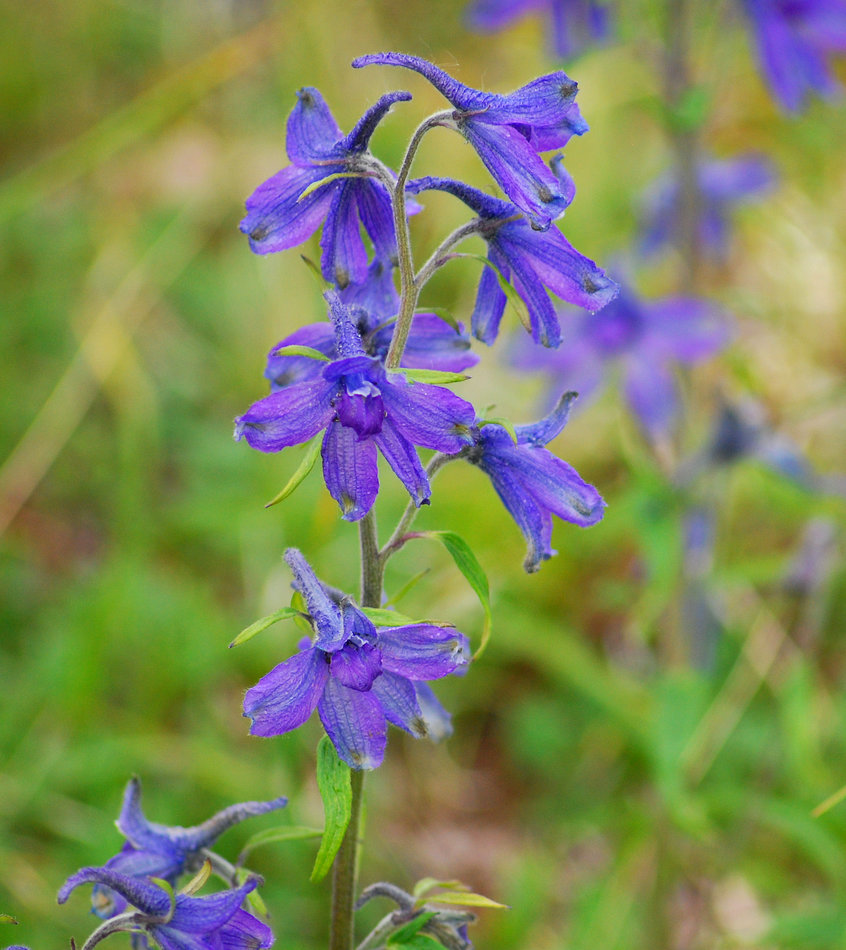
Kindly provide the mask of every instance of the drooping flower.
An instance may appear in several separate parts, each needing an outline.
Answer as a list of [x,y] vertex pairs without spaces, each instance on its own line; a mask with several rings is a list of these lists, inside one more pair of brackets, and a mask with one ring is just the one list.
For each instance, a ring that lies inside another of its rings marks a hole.
[[299,653],[275,667],[244,695],[244,715],[251,719],[251,735],[270,736],[283,734],[305,723],[316,707],[325,729],[341,758],[354,769],[373,769],[382,763],[389,722],[417,737],[442,737],[447,716],[424,682],[464,670],[470,658],[467,637],[453,629],[426,623],[377,628],[350,599],[333,600],[298,550],[289,548],[284,557],[294,573],[294,587],[304,596],[316,637],[301,641]]
[[567,345],[549,353],[527,348],[517,357],[519,364],[548,372],[557,385],[564,385],[577,391],[584,398],[596,390],[616,367],[620,369],[626,401],[646,432],[653,438],[670,430],[678,416],[680,400],[673,372],[674,364],[693,364],[709,357],[725,346],[730,337],[730,324],[726,315],[711,303],[699,298],[669,298],[650,302],[638,299],[630,289],[624,286],[619,296],[600,312],[589,317],[579,314],[563,319]]
[[270,453],[307,441],[325,428],[322,449],[324,478],[331,495],[339,503],[345,520],[357,521],[370,510],[378,492],[377,450],[381,452],[418,506],[429,502],[430,484],[415,449],[415,445],[453,454],[472,441],[470,431],[475,415],[472,405],[441,386],[408,382],[402,372],[387,372],[379,360],[367,355],[351,312],[334,293],[326,294],[335,328],[335,345],[339,358],[326,363],[319,375],[300,379],[260,400],[236,421],[235,439],[245,439],[251,447]]
[[[701,250],[717,258],[725,257],[728,249],[730,227],[729,222],[731,208],[735,204],[760,197],[774,182],[775,176],[769,161],[763,156],[749,154],[736,159],[708,161],[701,164],[698,170],[699,203],[699,243]],[[646,198],[640,247],[644,254],[650,254],[673,243],[681,231],[679,216],[681,212],[679,181],[669,178],[659,181]]]
[[846,0],[739,0],[750,24],[764,76],[773,94],[786,111],[795,112],[802,110],[814,94],[826,97],[834,96],[840,88],[827,62],[829,55],[846,52]]
[[[205,822],[194,827],[168,826],[148,821],[141,808],[141,785],[138,777],[132,777],[125,790],[120,814],[116,822],[118,829],[127,839],[123,849],[106,863],[105,868],[133,877],[157,877],[174,884],[180,875],[197,871],[208,855],[208,850],[225,831],[249,817],[260,815],[282,808],[288,803],[284,796],[265,802],[246,802],[230,806],[217,813]],[[94,895],[94,909],[98,916],[107,918],[123,911],[122,897],[95,884]]]
[[[617,294],[618,286],[594,262],[574,249],[556,227],[540,233],[529,226],[513,204],[492,197],[461,182],[445,178],[426,177],[409,182],[409,190],[414,194],[431,189],[447,191],[462,200],[479,215],[479,233],[488,243],[488,258],[493,266],[484,268],[479,285],[470,328],[477,338],[490,345],[496,339],[507,300],[499,281],[499,275],[513,282],[515,289],[527,307],[533,341],[548,347],[557,347],[561,340],[559,323],[546,289],[550,289],[564,300],[592,311],[602,308]],[[564,181],[564,165],[557,161],[553,165],[560,180]],[[562,189],[572,200],[572,190],[565,185]]]
[[528,550],[524,565],[527,572],[537,571],[542,562],[556,553],[551,547],[552,515],[583,527],[595,524],[603,517],[605,504],[597,490],[582,479],[572,466],[553,455],[545,446],[564,428],[576,393],[570,392],[564,395],[550,414],[536,423],[515,427],[516,443],[507,430],[499,424],[481,425],[474,430],[475,444],[463,452],[463,457],[483,470],[489,477],[497,493],[528,542]]
[[608,32],[608,11],[605,6],[592,0],[473,0],[468,9],[467,16],[471,27],[484,31],[499,31],[519,17],[536,12],[544,14],[549,18],[551,29],[551,42],[555,54],[563,59],[574,56],[591,44],[604,40]]
[[351,63],[356,68],[374,64],[402,66],[420,73],[454,106],[455,111],[439,123],[456,128],[474,148],[490,173],[514,204],[529,217],[533,227],[543,230],[563,213],[569,202],[558,179],[536,153],[562,147],[574,135],[587,130],[574,101],[578,85],[562,71],[543,76],[507,95],[488,93],[465,86],[434,65],[418,57],[397,53],[380,53],[359,57]]
[[[377,125],[394,103],[411,99],[409,92],[395,92],[385,95],[368,110],[349,135],[344,136],[318,90],[309,86],[298,92],[298,102],[288,119],[286,148],[291,164],[260,185],[247,201],[247,214],[240,224],[241,231],[248,235],[252,250],[258,254],[270,253],[296,246],[304,241],[323,223],[321,268],[324,278],[340,287],[365,280],[369,261],[359,228],[362,224],[371,239],[377,258],[390,260],[396,258],[396,241],[389,193],[384,184],[373,177],[373,160],[367,151],[370,138]],[[366,177],[335,178],[303,195],[306,190],[329,176],[357,173]]]
[[70,876],[58,893],[58,903],[63,904],[75,888],[86,883],[92,883],[109,888],[120,895],[125,907],[130,905],[138,910],[104,924],[86,941],[89,948],[109,934],[120,930],[143,931],[163,950],[264,950],[272,945],[274,938],[269,927],[240,907],[246,897],[260,882],[255,878],[247,881],[243,886],[202,897],[177,894],[174,899],[163,887],[109,868],[87,867]]

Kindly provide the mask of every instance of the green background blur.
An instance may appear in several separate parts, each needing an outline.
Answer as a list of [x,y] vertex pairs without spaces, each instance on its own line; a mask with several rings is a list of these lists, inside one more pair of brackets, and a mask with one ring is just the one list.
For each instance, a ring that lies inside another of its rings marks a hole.
[[[237,230],[246,194],[284,164],[284,122],[300,85],[318,85],[345,131],[383,91],[408,87],[415,99],[394,109],[374,138],[373,151],[395,165],[413,126],[442,102],[418,76],[377,68],[352,72],[348,62],[361,53],[395,48],[430,58],[470,85],[506,92],[552,67],[537,19],[491,38],[472,35],[451,0],[267,2],[256,0],[4,0],[0,5],[0,283],[3,383],[0,404],[0,629],[0,909],[21,921],[0,931],[0,943],[26,943],[35,950],[81,941],[94,926],[83,892],[57,908],[56,889],[78,866],[103,863],[121,844],[113,823],[128,776],[143,778],[147,816],[164,823],[194,824],[230,802],[289,794],[290,808],[230,831],[218,848],[232,859],[249,833],[282,821],[319,826],[322,817],[312,769],[318,723],[275,741],[250,738],[239,708],[242,692],[295,647],[296,629],[284,624],[230,653],[226,645],[243,626],[289,602],[284,547],[301,546],[322,578],[349,591],[357,587],[357,540],[314,473],[289,502],[264,510],[299,462],[299,451],[265,457],[231,441],[231,420],[264,393],[264,353],[293,328],[324,317],[320,288],[297,251],[256,259]],[[612,390],[573,420],[555,446],[610,502],[605,521],[587,532],[558,523],[553,543],[562,553],[531,578],[521,572],[524,542],[479,471],[455,465],[440,476],[420,526],[457,530],[472,543],[491,580],[495,617],[492,646],[466,678],[441,684],[438,693],[455,715],[455,736],[441,748],[391,733],[386,764],[370,777],[363,883],[386,877],[407,888],[422,875],[458,877],[513,909],[485,912],[473,939],[488,949],[846,948],[846,802],[815,819],[810,811],[846,783],[844,503],[837,495],[811,493],[752,463],[715,473],[703,490],[720,512],[708,594],[724,626],[713,661],[696,670],[682,604],[680,498],[671,491]],[[728,259],[709,273],[708,290],[738,317],[734,347],[685,382],[691,421],[678,451],[695,451],[719,397],[753,396],[826,477],[846,472],[846,277],[846,111],[817,103],[797,122],[778,114],[757,76],[745,34],[727,4],[702,3],[697,28],[696,69],[710,93],[706,145],[720,157],[755,148],[771,155],[782,181],[763,201],[740,209]],[[592,131],[566,150],[579,193],[563,225],[574,246],[605,264],[622,254],[635,237],[639,194],[671,161],[658,105],[661,18],[650,3],[623,3],[622,41],[567,64]],[[279,947],[297,950],[324,944],[327,886],[307,883],[315,844],[297,841],[255,852]],[[406,613],[452,619],[477,640],[482,625],[478,604],[442,550],[409,546],[390,564],[389,594],[424,567],[431,570],[400,605]],[[463,394],[521,422],[537,416],[541,386],[500,366],[490,351]],[[426,141],[415,169],[491,187],[481,164],[457,136],[438,129]],[[811,516],[831,535],[829,562],[805,598],[781,584]],[[441,271],[423,299],[468,320],[479,264],[465,260]],[[423,254],[466,216],[451,198],[432,194],[412,229]],[[678,263],[670,257],[641,276],[642,288],[671,292]],[[404,505],[401,487],[387,477],[379,516],[385,531]],[[365,911],[363,928],[388,907]]]

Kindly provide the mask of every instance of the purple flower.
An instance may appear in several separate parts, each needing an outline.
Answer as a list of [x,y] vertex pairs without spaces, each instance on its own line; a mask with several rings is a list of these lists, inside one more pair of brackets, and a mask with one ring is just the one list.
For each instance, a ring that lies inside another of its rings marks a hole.
[[132,905],[138,911],[105,923],[85,944],[90,947],[111,933],[121,930],[144,931],[163,950],[262,950],[271,946],[274,938],[269,927],[242,909],[240,905],[259,882],[254,878],[237,888],[202,897],[177,894],[175,899],[159,885],[108,868],[86,867],[69,877],[58,893],[58,903],[63,904],[75,888],[85,883],[93,883],[110,888],[121,896],[125,906]]
[[707,301],[693,298],[670,298],[653,302],[641,301],[625,286],[619,296],[598,314],[588,317],[576,314],[565,331],[569,343],[553,353],[538,353],[534,348],[521,356],[519,363],[548,371],[557,384],[564,384],[586,397],[606,378],[613,364],[622,370],[625,398],[647,433],[653,438],[671,428],[677,416],[680,402],[672,369],[674,363],[692,364],[711,356],[727,343],[730,336],[728,318]]
[[556,55],[565,58],[576,55],[593,42],[602,41],[607,35],[608,22],[607,10],[604,6],[591,0],[473,0],[466,13],[471,26],[482,31],[498,31],[519,17],[537,11],[546,14],[551,22],[552,45]]
[[381,53],[359,57],[351,64],[357,68],[372,64],[393,65],[409,68],[423,75],[455,108],[450,120],[445,118],[441,124],[452,124],[475,149],[488,170],[514,204],[529,217],[534,227],[544,230],[563,213],[569,202],[558,179],[537,155],[538,151],[563,147],[573,134],[580,134],[587,129],[574,102],[578,84],[561,71],[542,76],[508,95],[488,93],[465,86],[434,65],[418,57],[397,53]]
[[[133,777],[125,789],[121,811],[116,823],[119,831],[128,839],[121,852],[106,863],[105,868],[132,877],[159,877],[173,884],[182,873],[196,871],[207,857],[207,851],[226,830],[249,817],[263,814],[285,807],[288,798],[281,797],[265,802],[246,802],[227,807],[202,824],[192,827],[166,826],[148,821],[141,808],[141,785],[138,777]],[[93,897],[95,912],[104,919],[124,911],[125,904],[118,894],[95,884]]]
[[325,364],[319,375],[299,379],[254,404],[245,414],[236,420],[235,440],[245,439],[251,447],[270,453],[307,441],[325,428],[322,450],[324,476],[330,495],[339,503],[345,520],[357,521],[370,510],[378,493],[377,450],[381,452],[418,506],[429,502],[430,484],[414,448],[415,444],[453,455],[473,440],[469,430],[476,416],[472,405],[441,386],[408,382],[401,372],[387,372],[378,360],[366,354],[350,308],[340,303],[336,293],[327,294],[335,327],[335,345],[339,358]]
[[[299,653],[277,666],[244,695],[244,715],[251,719],[251,734],[259,736],[281,735],[303,724],[317,707],[321,721],[340,757],[354,769],[374,769],[382,763],[389,721],[416,737],[443,735],[446,714],[423,682],[463,670],[469,661],[468,638],[453,629],[425,623],[377,629],[358,607],[346,598],[339,603],[332,599],[298,550],[289,548],[284,557],[294,573],[294,586],[305,599],[315,633],[314,641],[302,640]],[[430,728],[432,702],[434,714]]]
[[349,135],[343,136],[319,91],[311,86],[298,91],[298,102],[288,119],[286,147],[291,164],[260,185],[247,201],[247,214],[240,225],[255,253],[265,254],[293,247],[305,241],[323,222],[321,270],[325,278],[341,287],[364,280],[367,274],[367,255],[360,231],[361,223],[371,239],[377,258],[388,259],[396,258],[396,241],[389,192],[383,184],[372,177],[351,177],[337,178],[301,197],[306,189],[332,175],[352,173],[374,174],[373,160],[367,152],[368,143],[376,126],[395,102],[410,100],[410,93],[396,92],[385,95],[366,113]]
[[[527,307],[533,340],[548,347],[558,347],[561,337],[557,316],[546,290],[548,288],[565,300],[593,311],[605,306],[617,293],[618,287],[593,261],[577,252],[555,227],[541,233],[532,229],[514,206],[452,179],[427,177],[409,183],[409,190],[415,193],[431,189],[447,191],[463,201],[479,215],[479,233],[488,243],[488,258],[493,266],[484,268],[479,285],[471,323],[472,333],[488,345],[496,339],[506,303],[506,296],[500,285],[499,276],[511,281]],[[553,163],[560,181],[565,182],[563,165],[557,161]],[[572,190],[564,183],[561,190],[572,199]]]
[[[727,253],[729,231],[729,213],[732,205],[761,195],[774,183],[774,173],[768,160],[761,156],[750,154],[740,158],[721,161],[710,161],[700,165],[698,177],[700,214],[699,229],[699,243],[703,251],[707,251],[717,258]],[[644,215],[641,250],[648,255],[674,242],[681,230],[678,217],[680,208],[678,181],[667,178],[661,180],[647,197]]]
[[554,456],[544,446],[559,434],[566,423],[575,393],[571,392],[564,395],[551,413],[537,423],[515,427],[516,443],[506,429],[496,424],[480,426],[475,430],[475,444],[464,452],[464,457],[487,474],[500,498],[528,542],[528,550],[524,565],[527,572],[537,571],[541,563],[556,553],[551,547],[552,515],[583,527],[595,524],[603,517],[605,503],[595,488],[585,482],[569,464]]
[[812,94],[829,97],[837,93],[839,87],[826,61],[827,55],[846,52],[846,2],[842,0],[739,0],[751,25],[762,70],[773,94],[787,111],[797,112],[804,108]]

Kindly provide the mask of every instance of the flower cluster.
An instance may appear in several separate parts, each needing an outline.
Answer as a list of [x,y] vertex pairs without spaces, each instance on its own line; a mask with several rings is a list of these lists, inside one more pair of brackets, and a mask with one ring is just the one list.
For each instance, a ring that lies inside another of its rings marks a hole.
[[301,641],[299,653],[278,665],[245,694],[243,714],[251,719],[251,734],[261,736],[281,735],[305,723],[316,707],[321,720],[340,757],[354,769],[373,769],[382,763],[389,722],[417,737],[431,736],[437,738],[449,733],[449,718],[432,693],[427,681],[463,671],[470,659],[467,637],[450,627],[424,623],[377,628],[350,598],[335,602],[297,549],[289,549],[284,556],[294,575],[294,587],[304,597],[315,637]]

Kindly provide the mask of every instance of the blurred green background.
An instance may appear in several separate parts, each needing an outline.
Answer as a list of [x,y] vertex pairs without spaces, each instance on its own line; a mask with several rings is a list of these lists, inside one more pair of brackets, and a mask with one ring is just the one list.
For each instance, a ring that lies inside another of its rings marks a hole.
[[[0,629],[0,909],[21,921],[0,931],[0,942],[47,948],[82,940],[94,925],[83,893],[57,908],[57,888],[78,866],[103,863],[121,844],[113,823],[128,776],[143,778],[147,816],[164,823],[194,824],[232,801],[290,795],[283,822],[321,824],[313,771],[318,723],[276,741],[250,738],[239,710],[242,691],[293,650],[296,628],[282,625],[230,653],[226,645],[248,622],[289,602],[284,547],[300,546],[326,581],[355,591],[358,545],[315,473],[285,505],[264,509],[300,461],[298,450],[267,458],[231,441],[231,420],[264,393],[264,353],[284,335],[325,315],[319,287],[297,251],[258,260],[237,230],[246,194],[284,164],[284,122],[300,85],[318,85],[344,130],[385,90],[408,87],[415,95],[378,129],[373,151],[395,164],[414,125],[442,102],[418,76],[384,69],[349,70],[352,57],[395,48],[428,57],[470,85],[507,92],[553,66],[537,19],[490,38],[470,34],[453,0],[266,2],[259,0],[44,0],[28,5],[3,0],[0,39],[0,294],[4,385],[0,405]],[[557,557],[531,578],[521,572],[525,544],[479,471],[455,465],[440,476],[420,526],[457,530],[472,543],[491,580],[495,617],[493,643],[466,678],[441,684],[438,693],[455,715],[455,736],[440,748],[391,733],[386,764],[370,777],[363,883],[385,877],[407,887],[423,875],[458,877],[513,909],[484,913],[473,939],[488,949],[846,948],[846,802],[815,818],[811,810],[846,783],[844,503],[836,493],[810,492],[753,463],[716,471],[699,490],[718,512],[713,567],[699,579],[721,628],[709,663],[694,664],[679,520],[689,500],[671,488],[612,391],[573,420],[555,446],[610,503],[604,523],[588,531],[556,525]],[[708,290],[738,317],[737,342],[685,383],[690,420],[679,451],[700,447],[719,396],[751,396],[827,477],[846,472],[846,269],[846,112],[817,103],[797,122],[781,117],[758,79],[744,32],[725,5],[701,4],[695,65],[711,96],[705,143],[718,156],[756,149],[771,155],[782,179],[765,200],[740,210],[728,259],[709,274]],[[566,150],[579,193],[563,227],[574,246],[605,264],[634,241],[639,194],[671,161],[657,99],[661,25],[656,4],[622,3],[621,40],[569,64],[591,132]],[[324,945],[328,885],[307,883],[315,844],[297,841],[255,852],[279,947],[298,950]],[[478,639],[482,612],[443,551],[410,545],[390,564],[389,594],[425,567],[429,573],[400,605],[406,613],[449,618]],[[541,385],[502,367],[503,342],[484,358],[465,395],[521,422],[537,416]],[[479,161],[457,137],[439,129],[425,143],[416,169],[491,186]],[[465,260],[442,271],[423,299],[469,319],[479,264]],[[465,218],[456,201],[432,194],[412,230],[422,254]],[[803,593],[782,583],[812,517],[828,554]],[[640,277],[652,293],[671,292],[678,263],[669,258]],[[403,507],[402,488],[386,477],[379,517],[385,531]],[[268,816],[229,832],[218,849],[233,859],[248,834],[281,819]],[[388,907],[364,912],[362,928]]]

